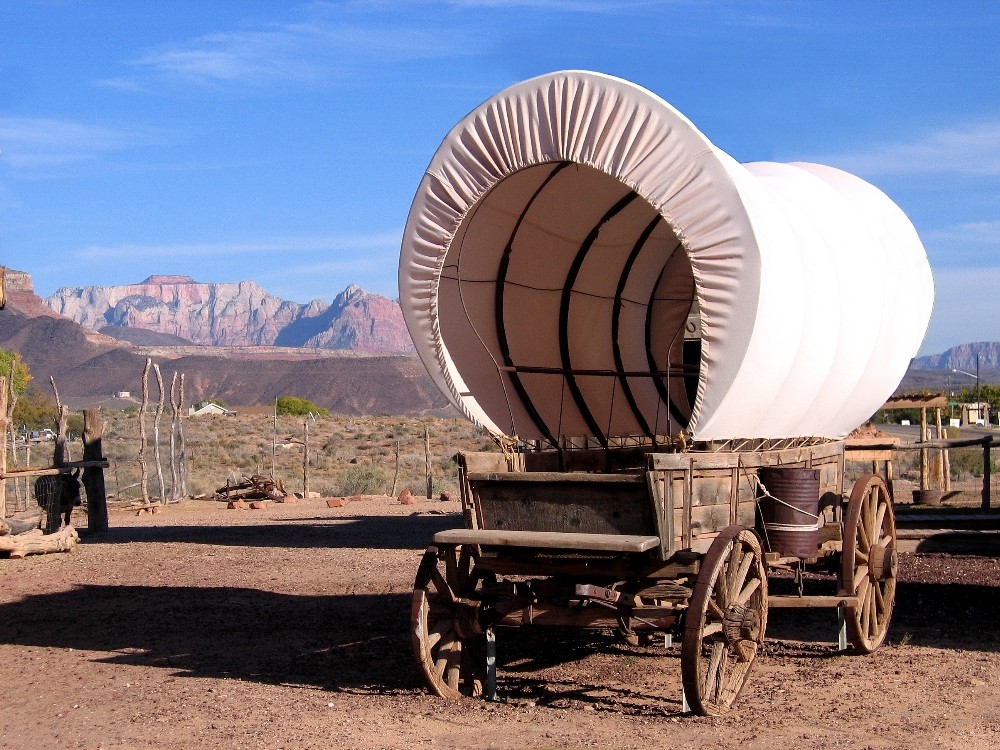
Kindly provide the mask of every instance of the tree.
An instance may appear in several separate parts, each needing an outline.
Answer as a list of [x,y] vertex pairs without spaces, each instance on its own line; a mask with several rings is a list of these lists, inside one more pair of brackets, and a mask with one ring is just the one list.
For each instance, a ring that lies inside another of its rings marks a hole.
[[31,383],[17,401],[12,416],[13,423],[18,426],[23,425],[30,429],[51,428],[58,419],[58,414],[54,398],[40,389],[35,383]]
[[311,413],[316,416],[328,416],[329,412],[326,408],[319,407],[310,401],[299,397],[291,396],[279,396],[276,401],[276,411],[279,416],[306,416]]
[[15,397],[21,396],[24,392],[32,378],[28,366],[24,363],[20,353],[3,349],[0,349],[0,375],[6,378],[10,377],[12,362],[14,369],[14,391]]

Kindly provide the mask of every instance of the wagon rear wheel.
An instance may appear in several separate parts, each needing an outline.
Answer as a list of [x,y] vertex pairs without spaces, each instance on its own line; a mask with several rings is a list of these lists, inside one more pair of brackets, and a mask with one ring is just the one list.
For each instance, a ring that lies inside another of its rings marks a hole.
[[896,534],[893,507],[886,485],[878,475],[869,474],[859,478],[854,486],[847,507],[843,544],[841,581],[844,593],[858,597],[858,606],[845,608],[848,637],[853,647],[861,653],[871,653],[883,644],[887,634],[895,599],[897,565]]
[[703,715],[720,715],[725,713],[741,692],[756,654],[764,639],[767,616],[767,582],[760,542],[752,529],[730,525],[714,540],[702,564],[685,617],[681,654],[681,670],[685,695],[693,711]]
[[453,698],[482,695],[485,683],[486,669],[485,636],[478,624],[479,602],[474,598],[477,585],[472,551],[469,547],[451,546],[439,548],[432,546],[425,552],[417,572],[411,603],[411,636],[415,659],[429,690],[438,697]]

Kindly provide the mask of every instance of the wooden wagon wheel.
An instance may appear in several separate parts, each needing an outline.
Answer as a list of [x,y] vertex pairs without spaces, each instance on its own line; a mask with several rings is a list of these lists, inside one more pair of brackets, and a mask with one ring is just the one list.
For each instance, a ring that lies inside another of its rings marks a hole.
[[478,622],[479,602],[469,596],[475,594],[478,579],[474,572],[474,558],[471,548],[464,546],[444,546],[440,550],[432,545],[424,554],[416,575],[411,606],[411,635],[415,658],[428,688],[435,695],[447,698],[482,695],[486,674],[485,636]]
[[897,562],[895,521],[891,498],[883,480],[878,475],[868,474],[859,478],[853,488],[847,507],[842,552],[841,586],[845,594],[858,597],[859,606],[845,608],[848,637],[853,647],[861,653],[871,653],[883,643],[887,634],[895,599]]
[[729,526],[715,539],[703,561],[685,617],[681,654],[682,679],[686,698],[692,710],[703,715],[720,715],[726,712],[742,690],[750,668],[765,634],[767,615],[767,581],[760,542],[753,530],[740,526]]

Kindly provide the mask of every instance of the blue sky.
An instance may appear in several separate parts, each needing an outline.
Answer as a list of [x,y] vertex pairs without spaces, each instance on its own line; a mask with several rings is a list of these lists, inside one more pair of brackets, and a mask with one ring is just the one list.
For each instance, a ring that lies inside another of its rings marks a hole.
[[400,234],[421,174],[447,131],[481,101],[512,83],[557,69],[591,69],[629,79],[657,93],[687,115],[716,145],[740,160],[815,161],[847,169],[879,186],[909,214],[929,253],[937,287],[936,310],[921,353],[935,353],[960,343],[1000,337],[1000,2],[700,2],[696,0],[457,0],[433,3],[403,0],[333,2],[162,0],[6,0],[0,8],[0,263],[30,272],[41,296],[67,286],[129,283],[155,273],[188,274],[202,281],[254,280],[273,293],[294,301],[329,300],[350,283],[394,297]]

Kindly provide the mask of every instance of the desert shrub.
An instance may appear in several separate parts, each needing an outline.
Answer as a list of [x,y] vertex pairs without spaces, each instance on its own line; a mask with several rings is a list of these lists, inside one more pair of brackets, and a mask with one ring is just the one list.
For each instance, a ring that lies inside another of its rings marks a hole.
[[314,404],[314,403],[303,398],[292,396],[282,396],[277,398],[276,403],[276,411],[279,416],[306,416],[310,414],[325,416],[329,414],[328,410]]
[[342,472],[340,479],[340,494],[346,496],[359,495],[384,494],[390,478],[388,471],[380,466],[364,463],[358,463],[350,466]]

